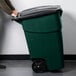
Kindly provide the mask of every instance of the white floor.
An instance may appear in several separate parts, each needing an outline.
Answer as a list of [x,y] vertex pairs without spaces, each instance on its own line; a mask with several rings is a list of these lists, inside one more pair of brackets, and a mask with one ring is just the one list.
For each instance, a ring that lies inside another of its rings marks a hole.
[[10,60],[6,61],[0,61],[0,63],[5,65],[8,67],[5,69],[0,69],[0,76],[76,76],[76,61],[65,61],[65,66],[63,70],[61,71],[63,72],[55,73],[50,72],[42,73],[35,73],[33,72],[31,67],[32,63],[32,61],[26,60]]

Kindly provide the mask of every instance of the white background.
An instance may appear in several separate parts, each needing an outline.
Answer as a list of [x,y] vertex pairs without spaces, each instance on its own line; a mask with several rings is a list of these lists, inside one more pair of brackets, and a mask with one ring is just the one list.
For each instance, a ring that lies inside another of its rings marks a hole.
[[[63,39],[64,47],[64,54],[76,54],[76,0],[11,0],[13,5],[14,5],[17,11],[19,12],[23,10],[37,6],[48,5],[61,5],[62,9],[63,9],[62,24]],[[26,41],[23,30],[21,25],[14,21],[11,21],[9,16],[4,13],[1,10],[0,12],[0,34],[1,32],[0,41],[0,54],[29,54]]]

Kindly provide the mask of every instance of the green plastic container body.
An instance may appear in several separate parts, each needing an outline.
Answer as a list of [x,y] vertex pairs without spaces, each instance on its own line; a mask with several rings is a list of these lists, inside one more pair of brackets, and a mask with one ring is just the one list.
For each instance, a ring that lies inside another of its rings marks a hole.
[[62,35],[61,28],[62,28],[61,24],[60,13],[58,12],[55,13],[39,17],[36,17],[34,18],[21,20],[19,23],[21,23],[23,27],[24,31],[28,46],[30,54],[31,59],[38,58],[40,58],[45,59],[45,60],[47,64],[48,69],[51,70],[58,70],[63,68],[64,66],[63,52],[63,48]]

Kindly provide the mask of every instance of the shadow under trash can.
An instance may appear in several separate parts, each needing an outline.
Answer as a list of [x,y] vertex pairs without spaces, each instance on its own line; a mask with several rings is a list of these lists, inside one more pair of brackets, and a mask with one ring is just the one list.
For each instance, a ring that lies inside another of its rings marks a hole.
[[33,62],[32,67],[33,71],[37,73],[41,72],[52,71],[57,70],[61,70],[64,66],[63,50],[62,32],[61,30],[62,28],[61,23],[61,19],[62,11],[60,7],[61,6],[55,5],[57,6],[53,6],[49,5],[51,6],[41,6],[25,10],[19,13],[21,14],[18,16],[19,17],[12,19],[20,23],[21,25],[22,23],[23,28],[26,38],[30,54],[30,56]]

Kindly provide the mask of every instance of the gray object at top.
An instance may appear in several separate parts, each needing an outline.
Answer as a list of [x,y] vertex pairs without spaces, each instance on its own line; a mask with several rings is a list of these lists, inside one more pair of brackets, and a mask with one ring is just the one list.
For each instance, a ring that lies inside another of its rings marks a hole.
[[49,5],[47,6],[41,6],[28,9],[24,10],[25,11],[20,12],[17,18],[14,19],[16,20],[23,19],[26,18],[24,19],[28,18],[35,17],[47,14],[53,13],[57,11],[57,10],[61,10],[60,6],[58,5]]

